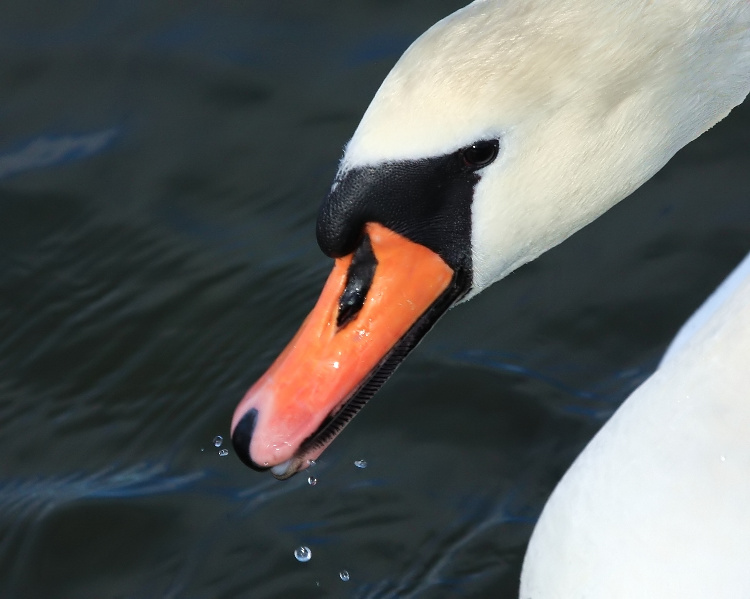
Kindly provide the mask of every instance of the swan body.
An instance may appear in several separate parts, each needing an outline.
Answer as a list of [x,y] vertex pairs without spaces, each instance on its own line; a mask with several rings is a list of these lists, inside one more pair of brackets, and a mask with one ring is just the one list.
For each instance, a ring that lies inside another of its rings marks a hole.
[[524,564],[521,588],[521,599],[589,597],[729,598],[750,596],[750,509],[750,441],[750,254],[681,330],[656,372],[631,395],[585,449],[554,490],[533,533]]
[[[650,178],[681,148],[727,115],[750,92],[750,2],[743,0],[477,0],[433,26],[409,48],[384,81],[345,150],[336,178],[318,218],[318,242],[336,264],[318,303],[292,342],[237,406],[232,425],[233,446],[248,465],[286,479],[317,457],[448,307],[474,295],[579,230]],[[629,398],[583,452],[552,494],[534,532],[523,568],[520,599],[728,598],[750,597],[750,400],[750,257],[677,337],[657,371]]]

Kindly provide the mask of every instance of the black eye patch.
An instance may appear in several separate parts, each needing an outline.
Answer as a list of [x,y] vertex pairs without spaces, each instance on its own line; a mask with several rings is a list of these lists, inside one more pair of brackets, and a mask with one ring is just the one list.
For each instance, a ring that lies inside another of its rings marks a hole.
[[360,242],[362,231],[368,222],[378,223],[411,241],[425,246],[439,255],[452,269],[471,274],[471,213],[475,187],[483,173],[482,169],[497,159],[501,145],[498,139],[480,140],[447,154],[425,158],[391,161],[351,168],[341,173],[336,183],[320,208],[317,225],[317,241],[325,254],[332,257],[342,257],[353,252]]
[[337,320],[338,327],[342,328],[356,316],[363,306],[368,292],[372,284],[378,262],[373,252],[369,236],[365,234],[360,244],[355,251],[347,275],[347,283],[339,301],[339,310]]

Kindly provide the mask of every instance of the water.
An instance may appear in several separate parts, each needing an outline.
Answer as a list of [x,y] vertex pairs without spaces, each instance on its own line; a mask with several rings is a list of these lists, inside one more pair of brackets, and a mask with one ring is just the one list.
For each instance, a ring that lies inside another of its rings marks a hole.
[[363,469],[367,468],[368,463],[364,460],[360,459],[355,461],[354,462],[355,467],[359,469]]
[[216,436],[213,441],[214,446],[218,448],[223,444],[223,437],[219,435],[220,436]]
[[339,574],[339,576],[342,581],[347,582],[350,580],[350,575],[348,571],[346,570],[342,570]]
[[[645,187],[569,241],[448,315],[318,462],[315,475],[327,482],[309,493],[306,475],[282,483],[247,469],[234,457],[201,450],[219,432],[225,439],[235,404],[286,343],[311,307],[331,265],[315,246],[314,219],[345,142],[387,70],[415,35],[462,3],[443,0],[350,3],[298,0],[281,3],[19,2],[5,2],[0,31],[3,129],[0,144],[0,359],[0,597],[31,597],[449,597],[514,596],[528,536],[549,492],[577,453],[633,387],[649,373],[676,329],[750,248],[750,205],[747,200],[750,165],[750,107],[744,107],[681,153]],[[290,558],[290,549],[305,543],[316,555],[304,568]],[[344,586],[338,576],[343,563],[356,575]],[[371,462],[365,471],[351,467],[363,455]]]
[[295,559],[300,562],[304,563],[310,561],[312,557],[312,553],[309,547],[303,546],[299,546],[294,552]]

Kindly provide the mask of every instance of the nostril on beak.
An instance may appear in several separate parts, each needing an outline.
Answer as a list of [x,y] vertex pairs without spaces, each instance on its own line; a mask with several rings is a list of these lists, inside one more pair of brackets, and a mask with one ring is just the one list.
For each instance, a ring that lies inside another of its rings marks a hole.
[[253,461],[250,456],[250,444],[257,419],[258,413],[257,409],[250,409],[237,424],[232,434],[232,442],[235,452],[244,464],[257,471],[264,471],[269,469],[265,466],[260,466]]

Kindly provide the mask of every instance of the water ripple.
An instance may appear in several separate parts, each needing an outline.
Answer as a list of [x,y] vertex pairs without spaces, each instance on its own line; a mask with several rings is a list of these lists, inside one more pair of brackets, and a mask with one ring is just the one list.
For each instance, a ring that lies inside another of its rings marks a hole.
[[7,178],[22,172],[51,166],[55,166],[86,158],[99,153],[112,144],[119,133],[117,127],[85,134],[56,136],[46,135],[37,137],[29,141],[19,148],[0,154],[0,179]]
[[456,362],[479,366],[499,371],[520,375],[536,380],[575,398],[597,402],[618,403],[624,398],[623,389],[628,392],[647,377],[654,370],[655,365],[650,362],[639,368],[617,371],[605,377],[603,381],[596,385],[596,390],[588,390],[571,385],[560,379],[534,368],[524,365],[520,357],[512,354],[481,350],[464,350],[455,352],[449,357]]
[[26,514],[84,498],[129,498],[177,492],[185,489],[205,477],[204,472],[193,472],[177,475],[170,475],[163,464],[140,463],[124,468],[114,466],[93,473],[77,472],[58,476],[44,477],[0,479],[0,508],[6,515],[10,512]]

